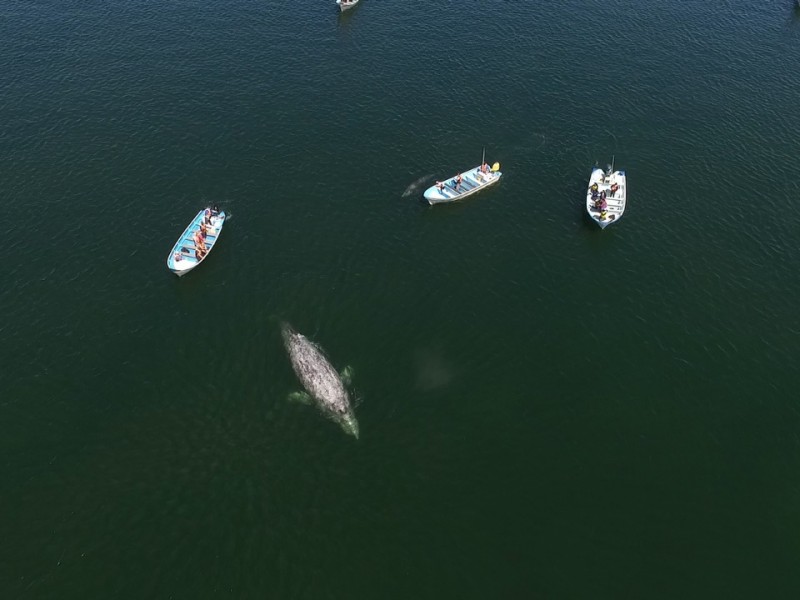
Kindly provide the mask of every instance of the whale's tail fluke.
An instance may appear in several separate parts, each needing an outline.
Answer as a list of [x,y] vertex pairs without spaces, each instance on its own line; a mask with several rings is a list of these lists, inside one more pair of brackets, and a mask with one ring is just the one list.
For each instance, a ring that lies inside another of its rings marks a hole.
[[346,434],[353,435],[358,441],[360,432],[358,422],[354,415],[350,414],[341,420],[341,426],[343,430]]

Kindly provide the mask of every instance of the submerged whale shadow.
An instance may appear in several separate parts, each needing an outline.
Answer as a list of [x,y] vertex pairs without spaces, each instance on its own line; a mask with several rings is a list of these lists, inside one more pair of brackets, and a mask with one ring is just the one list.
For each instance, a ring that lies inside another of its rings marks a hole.
[[403,199],[410,196],[421,189],[423,184],[427,181],[433,178],[434,174],[429,174],[418,178],[407,187],[401,196]]
[[444,387],[451,383],[455,377],[456,373],[452,366],[446,360],[442,351],[429,348],[422,348],[415,351],[414,355],[415,371],[415,381],[418,388],[424,391],[429,391]]

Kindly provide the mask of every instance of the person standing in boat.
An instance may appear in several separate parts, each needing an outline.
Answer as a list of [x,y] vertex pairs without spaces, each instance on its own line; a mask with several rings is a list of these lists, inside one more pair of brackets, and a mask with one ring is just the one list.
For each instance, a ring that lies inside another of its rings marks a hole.
[[455,187],[455,191],[457,192],[461,189],[460,188],[462,181],[462,176],[459,172],[454,178]]
[[204,212],[204,216],[203,220],[205,224],[209,226],[213,224],[213,219],[219,215],[220,211],[216,204],[211,207],[206,208]]

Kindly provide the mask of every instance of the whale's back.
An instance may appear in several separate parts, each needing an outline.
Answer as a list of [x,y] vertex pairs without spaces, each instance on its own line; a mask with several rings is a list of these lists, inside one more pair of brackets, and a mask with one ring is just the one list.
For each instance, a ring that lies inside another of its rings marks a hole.
[[339,375],[320,348],[304,336],[292,330],[289,326],[285,325],[283,331],[284,340],[294,372],[307,392],[320,404],[338,413],[342,414],[350,410],[348,395]]

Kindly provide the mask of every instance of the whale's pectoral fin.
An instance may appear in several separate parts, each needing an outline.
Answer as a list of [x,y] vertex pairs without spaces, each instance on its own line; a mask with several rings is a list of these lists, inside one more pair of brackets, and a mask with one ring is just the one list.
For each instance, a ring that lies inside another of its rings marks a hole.
[[312,403],[312,399],[310,395],[305,392],[302,391],[298,392],[293,392],[289,394],[288,399],[290,402],[294,402],[302,404],[309,405]]
[[352,383],[353,370],[351,366],[347,366],[340,374],[341,379],[343,383],[347,386],[351,385]]

